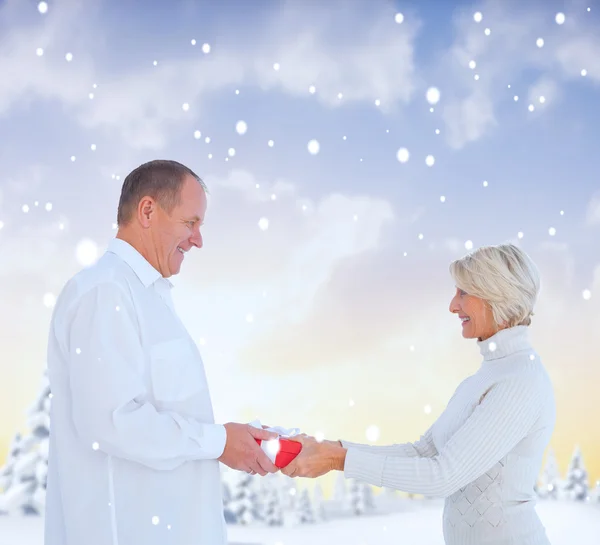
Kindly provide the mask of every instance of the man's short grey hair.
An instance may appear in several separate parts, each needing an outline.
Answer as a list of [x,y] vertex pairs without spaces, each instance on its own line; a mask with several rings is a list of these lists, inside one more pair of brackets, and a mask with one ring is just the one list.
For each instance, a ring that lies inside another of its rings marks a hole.
[[132,219],[135,211],[141,199],[146,196],[150,196],[169,214],[180,204],[181,190],[186,177],[191,176],[199,182],[208,195],[208,190],[205,184],[197,174],[183,164],[170,160],[153,160],[139,166],[127,175],[123,183],[117,213],[117,226],[127,225]]
[[450,264],[450,272],[458,288],[485,301],[490,305],[496,325],[511,327],[518,325],[530,325],[533,312],[540,290],[540,275],[537,266],[525,252],[511,243],[492,246],[483,246]]

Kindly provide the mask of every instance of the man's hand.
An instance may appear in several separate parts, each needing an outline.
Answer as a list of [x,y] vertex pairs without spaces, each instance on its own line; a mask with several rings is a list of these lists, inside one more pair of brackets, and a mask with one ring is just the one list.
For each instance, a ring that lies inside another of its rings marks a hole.
[[259,474],[264,477],[267,473],[274,473],[279,470],[270,460],[257,443],[255,439],[269,440],[277,438],[278,434],[274,432],[269,432],[263,429],[256,428],[247,424],[233,423],[228,423],[224,425],[227,433],[227,438],[224,452],[218,460],[232,469],[244,471],[251,474]]

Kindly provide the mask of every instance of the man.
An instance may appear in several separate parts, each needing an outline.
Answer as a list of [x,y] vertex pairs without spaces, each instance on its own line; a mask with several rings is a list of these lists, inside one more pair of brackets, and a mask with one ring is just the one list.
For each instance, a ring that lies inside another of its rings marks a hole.
[[204,368],[198,349],[173,309],[169,277],[178,273],[189,249],[202,247],[201,229],[207,205],[204,183],[189,168],[172,161],[153,161],[136,168],[124,181],[117,214],[118,233],[96,264],[81,271],[68,281],[58,298],[51,321],[48,351],[48,370],[52,394],[51,427],[46,506],[45,545],[223,545],[227,542],[223,511],[219,462],[235,469],[262,475],[278,471],[254,439],[273,439],[277,434],[240,423],[215,424]]

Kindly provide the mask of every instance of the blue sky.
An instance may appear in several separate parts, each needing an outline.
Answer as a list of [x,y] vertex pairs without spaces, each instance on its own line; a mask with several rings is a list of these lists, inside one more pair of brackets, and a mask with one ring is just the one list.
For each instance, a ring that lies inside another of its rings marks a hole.
[[[368,424],[381,428],[380,443],[415,439],[442,410],[459,381],[478,367],[476,347],[460,338],[460,325],[446,310],[454,289],[447,273],[448,262],[476,246],[513,240],[530,253],[542,271],[544,286],[531,334],[555,381],[560,404],[555,447],[563,466],[578,441],[599,478],[600,442],[581,421],[600,376],[596,356],[585,341],[600,327],[600,165],[599,142],[600,7],[591,2],[474,2],[236,2],[48,2],[47,13],[40,13],[37,2],[0,1],[0,167],[0,274],[4,281],[0,342],[7,357],[0,371],[11,393],[0,401],[0,450],[19,425],[44,364],[46,336],[52,303],[67,278],[84,265],[76,249],[87,240],[99,255],[112,235],[121,183],[130,169],[152,158],[172,158],[186,163],[206,181],[211,191],[202,251],[187,256],[174,294],[180,313],[202,348],[219,419],[263,418],[278,424],[362,441]],[[425,96],[431,86],[440,90],[440,101],[430,105]],[[410,151],[407,163],[396,158],[400,147]],[[320,143],[317,155],[307,151],[312,139]],[[248,124],[244,135],[235,131],[239,120]],[[563,25],[555,22],[558,11],[566,14]],[[258,227],[261,217],[269,220],[266,231]]]

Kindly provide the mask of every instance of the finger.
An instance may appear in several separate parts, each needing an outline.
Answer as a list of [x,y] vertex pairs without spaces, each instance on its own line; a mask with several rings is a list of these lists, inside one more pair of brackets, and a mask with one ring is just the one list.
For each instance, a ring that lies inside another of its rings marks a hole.
[[256,462],[255,462],[250,465],[252,474],[258,474],[262,476],[264,476],[268,473],[263,469],[262,469],[260,465]]
[[263,429],[254,428],[253,426],[248,426],[248,430],[253,437],[257,439],[266,440],[274,439],[278,437],[278,434],[275,432],[270,432]]
[[295,465],[293,462],[289,464],[281,469],[281,472],[285,475],[289,477],[291,476],[291,473],[293,473],[295,466]]
[[261,449],[257,458],[257,464],[265,471],[271,473],[276,473],[279,469],[269,458]]

